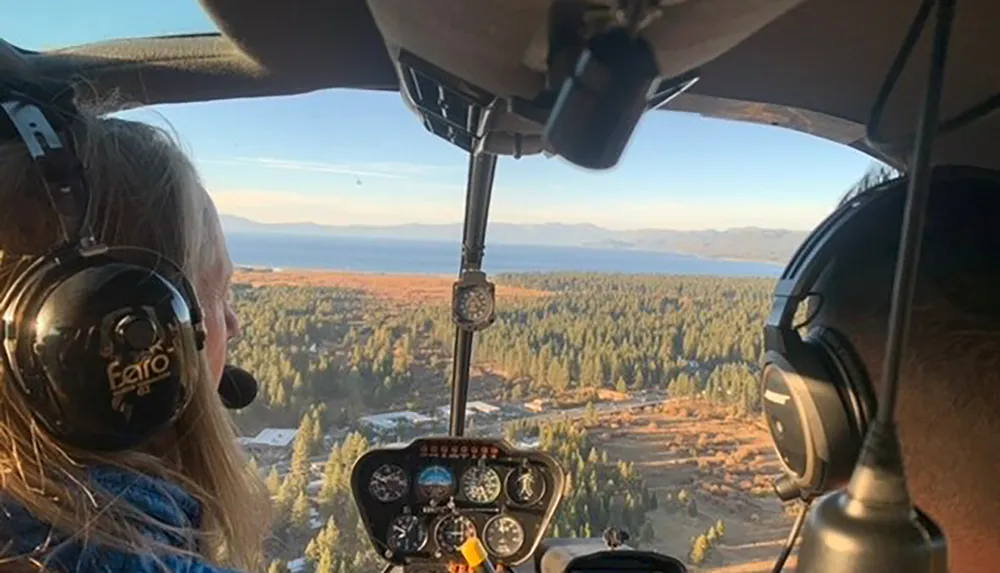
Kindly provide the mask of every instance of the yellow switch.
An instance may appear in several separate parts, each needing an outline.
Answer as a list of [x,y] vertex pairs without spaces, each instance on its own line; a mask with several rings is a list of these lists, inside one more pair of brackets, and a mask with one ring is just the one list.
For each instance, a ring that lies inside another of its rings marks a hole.
[[487,565],[487,571],[492,569],[484,546],[477,537],[471,537],[464,542],[460,548],[462,554],[471,569],[476,569],[485,564]]

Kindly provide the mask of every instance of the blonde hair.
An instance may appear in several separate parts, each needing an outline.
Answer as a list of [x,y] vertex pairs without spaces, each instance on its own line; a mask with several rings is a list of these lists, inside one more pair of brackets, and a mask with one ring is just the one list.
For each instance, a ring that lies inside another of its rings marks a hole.
[[[37,425],[20,395],[12,387],[7,372],[0,373],[0,505],[13,501],[66,537],[137,554],[161,556],[183,551],[157,542],[141,530],[172,531],[197,543],[198,556],[211,563],[253,571],[262,567],[261,545],[268,528],[266,488],[237,445],[232,419],[222,407],[204,361],[201,368],[202,381],[190,405],[171,429],[142,450],[108,455],[76,450],[56,442]],[[178,262],[201,295],[212,296],[212,285],[200,285],[199,277],[220,260],[217,215],[190,161],[165,131],[143,123],[81,113],[80,128],[75,131],[77,151],[83,162],[92,197],[95,236],[111,245],[134,245],[152,249]],[[61,233],[58,220],[23,144],[0,144],[0,290],[8,287],[25,256],[38,255],[57,243]],[[181,486],[201,504],[202,524],[198,531],[175,531],[122,500],[88,485],[88,467],[108,465],[162,478]],[[4,571],[44,571],[44,555],[9,555],[0,544],[0,568]]]

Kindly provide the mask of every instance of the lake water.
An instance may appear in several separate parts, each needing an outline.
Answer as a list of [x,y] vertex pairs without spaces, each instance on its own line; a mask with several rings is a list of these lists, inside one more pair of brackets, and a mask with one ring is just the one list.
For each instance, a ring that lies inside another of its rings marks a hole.
[[[294,235],[229,233],[226,238],[232,259],[240,265],[385,273],[455,275],[459,269],[460,242],[415,241],[411,240]],[[669,253],[620,249],[604,249],[573,247],[487,244],[483,268],[490,274],[522,272],[585,272],[777,277],[783,268],[775,264],[715,260]]]

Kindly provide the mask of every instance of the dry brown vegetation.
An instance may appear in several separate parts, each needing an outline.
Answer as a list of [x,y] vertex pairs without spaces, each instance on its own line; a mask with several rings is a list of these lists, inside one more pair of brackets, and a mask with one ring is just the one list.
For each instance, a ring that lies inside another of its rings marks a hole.
[[[725,524],[725,537],[709,551],[708,559],[699,567],[689,565],[691,570],[724,573],[763,573],[770,570],[791,525],[792,517],[771,492],[771,479],[781,471],[762,421],[736,416],[730,408],[699,400],[671,399],[643,411],[603,416],[592,425],[591,438],[614,459],[629,461],[660,501],[660,507],[647,515],[655,535],[651,548],[687,561],[693,537],[701,535],[721,518]],[[367,274],[326,271],[273,271],[240,269],[233,282],[261,286],[336,287],[360,291],[385,303],[383,307],[448,302],[454,278],[447,276]],[[438,369],[448,359],[446,350],[422,340],[414,348],[416,359],[411,367],[416,384],[406,404],[384,404],[385,408],[418,407],[440,402],[445,386]],[[473,368],[470,400],[496,398],[510,379],[497,364],[480,364]],[[500,285],[496,294],[502,300],[542,297],[551,294],[546,291]],[[617,400],[623,397],[607,391],[602,395],[559,396],[562,407],[582,406],[588,401]],[[696,516],[668,507],[667,499],[674,498],[683,490],[697,503]],[[794,555],[785,567],[785,571],[795,571]]]
[[[673,399],[638,413],[604,417],[592,432],[595,441],[608,451],[610,457],[633,462],[638,473],[661,501],[660,507],[647,515],[655,532],[654,549],[683,558],[688,555],[692,538],[702,534],[718,519],[725,520],[725,539],[711,550],[707,561],[698,570],[731,573],[750,573],[770,570],[791,525],[791,518],[771,491],[771,480],[781,470],[762,422],[733,415],[727,408],[700,401]],[[686,512],[666,508],[665,499],[675,499],[683,489],[695,500],[699,515],[691,518]],[[786,566],[785,571],[794,571],[794,557]]]
[[[454,278],[445,276],[370,274],[348,272],[299,270],[289,271],[277,271],[240,269],[234,275],[233,283],[238,284],[249,284],[255,286],[271,286],[284,285],[304,287],[334,287],[359,290],[378,298],[402,303],[421,304],[431,302],[446,303],[450,300]],[[505,285],[497,285],[497,296],[499,300],[547,296],[548,292]]]

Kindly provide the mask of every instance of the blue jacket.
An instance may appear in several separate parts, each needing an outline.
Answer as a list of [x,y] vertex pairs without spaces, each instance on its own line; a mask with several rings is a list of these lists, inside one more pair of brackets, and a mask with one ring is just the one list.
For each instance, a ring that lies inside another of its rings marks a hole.
[[[58,538],[49,543],[49,553],[36,557],[51,569],[68,573],[160,573],[164,564],[171,573],[237,573],[232,571],[212,566],[191,557],[180,555],[161,555],[158,561],[152,555],[136,555],[89,543],[85,540],[58,543]],[[162,480],[139,474],[108,468],[97,468],[90,471],[93,480],[111,494],[116,495],[159,521],[172,526],[196,528],[200,526],[201,514],[200,504],[179,486]],[[50,526],[39,521],[22,508],[0,500],[0,557],[30,553],[50,536]],[[146,530],[146,534],[152,538],[179,548],[191,549],[185,540],[163,531]]]

